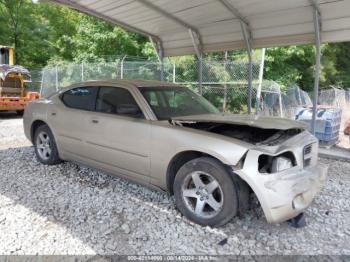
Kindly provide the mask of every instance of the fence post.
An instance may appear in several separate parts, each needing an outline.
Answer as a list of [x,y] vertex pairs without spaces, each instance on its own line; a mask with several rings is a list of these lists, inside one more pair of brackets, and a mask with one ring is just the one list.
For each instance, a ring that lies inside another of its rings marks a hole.
[[120,74],[120,79],[123,79],[124,77],[124,61],[127,56],[126,54],[122,59],[121,62],[120,71],[121,69]]
[[44,77],[44,72],[45,72],[43,68],[41,71],[41,79],[40,92],[39,90],[40,96],[42,96],[43,87]]
[[[222,109],[224,113],[226,111],[227,97],[227,79],[225,79],[224,90],[223,107]],[[227,72],[228,53],[226,50],[225,52],[224,68],[225,76]]]
[[58,68],[56,64],[55,71],[55,79],[56,91],[58,91]]
[[198,74],[199,93],[201,95],[203,95],[203,55],[202,52],[198,58],[198,65],[199,69]]
[[174,61],[173,64],[173,83],[176,83],[176,65]]
[[279,101],[280,113],[280,117],[283,118],[284,117],[283,110],[282,95],[281,91],[280,89],[279,96]]
[[84,79],[84,63],[82,60],[81,67],[81,80],[83,83]]
[[121,67],[120,71],[121,69],[120,74],[120,79],[123,79],[124,69],[124,62],[122,59],[121,63]]

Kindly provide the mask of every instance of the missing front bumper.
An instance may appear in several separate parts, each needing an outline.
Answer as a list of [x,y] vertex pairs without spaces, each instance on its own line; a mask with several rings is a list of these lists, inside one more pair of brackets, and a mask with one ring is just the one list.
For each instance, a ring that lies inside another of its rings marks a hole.
[[270,223],[278,223],[293,218],[299,214],[310,205],[314,197],[322,188],[325,182],[328,167],[318,162],[317,166],[310,167],[298,170],[292,169],[282,174],[272,175],[262,175],[256,172],[254,174],[245,172],[245,170],[237,171],[236,173],[249,184],[257,196],[262,207],[267,220]]

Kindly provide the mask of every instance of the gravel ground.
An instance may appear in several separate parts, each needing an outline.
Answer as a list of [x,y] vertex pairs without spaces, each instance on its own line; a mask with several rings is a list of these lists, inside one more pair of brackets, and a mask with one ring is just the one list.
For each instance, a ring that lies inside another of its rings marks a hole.
[[329,176],[325,188],[306,212],[307,226],[300,229],[291,228],[287,223],[275,225],[267,224],[260,208],[256,207],[240,218],[235,218],[226,226],[216,229],[195,225],[186,219],[175,209],[173,198],[166,195],[93,170],[70,163],[65,163],[55,166],[45,166],[38,163],[35,158],[33,149],[23,135],[21,119],[0,119],[0,254],[132,254],[260,254],[306,254],[310,255],[321,254],[350,254],[350,163],[336,161],[320,160],[330,165]]

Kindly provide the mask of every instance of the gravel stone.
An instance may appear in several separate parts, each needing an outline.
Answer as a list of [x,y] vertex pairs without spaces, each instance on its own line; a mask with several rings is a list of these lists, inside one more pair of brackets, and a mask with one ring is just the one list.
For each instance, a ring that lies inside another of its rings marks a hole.
[[131,232],[130,228],[128,224],[123,224],[121,227],[125,234],[129,234]]
[[[303,228],[293,228],[285,222],[278,225],[267,224],[261,209],[253,195],[254,207],[240,218],[236,217],[225,226],[219,228],[203,227],[190,222],[179,213],[175,207],[173,197],[129,182],[123,179],[68,162],[55,166],[44,166],[36,161],[33,148],[23,135],[22,119],[0,119],[0,255],[22,254],[33,255],[68,254],[72,255],[91,254],[167,254],[231,255],[236,254],[252,255],[293,254],[302,255],[339,254],[350,255],[350,163],[338,161],[321,159],[320,161],[329,165],[329,174],[324,189],[315,199],[313,203],[305,212],[307,225]],[[221,246],[217,244],[226,238],[228,242]]]

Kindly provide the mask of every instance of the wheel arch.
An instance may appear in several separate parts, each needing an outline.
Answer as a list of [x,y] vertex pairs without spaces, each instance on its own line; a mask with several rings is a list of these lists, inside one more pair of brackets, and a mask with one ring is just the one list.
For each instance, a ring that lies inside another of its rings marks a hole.
[[209,155],[203,152],[192,150],[188,150],[186,151],[182,151],[177,153],[170,161],[167,168],[166,177],[166,184],[167,190],[172,196],[173,194],[173,185],[177,171],[186,163],[194,159],[204,156],[209,156]]
[[225,166],[226,169],[229,170],[230,166],[223,162],[224,161],[215,156],[209,153],[201,151],[195,150],[186,150],[184,151],[178,152],[170,161],[167,167],[166,176],[166,187],[168,192],[172,195],[173,193],[173,185],[175,177],[179,169],[186,163],[194,159],[202,157],[208,157],[212,158],[216,160]]
[[32,122],[34,123],[31,124],[30,133],[30,137],[33,144],[34,142],[34,136],[35,132],[37,129],[39,127],[43,125],[47,125],[48,127],[48,125],[45,121],[38,119]]

